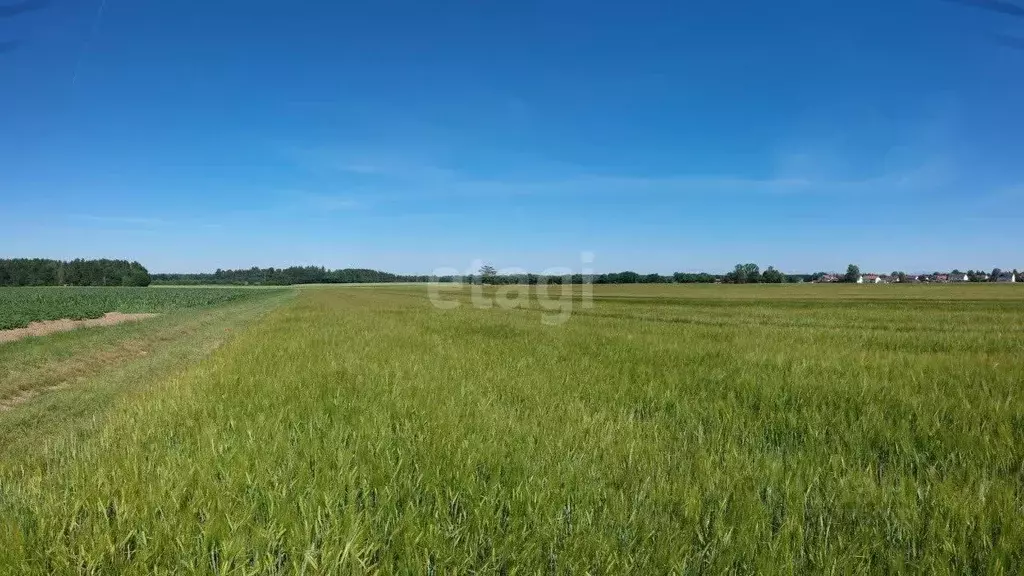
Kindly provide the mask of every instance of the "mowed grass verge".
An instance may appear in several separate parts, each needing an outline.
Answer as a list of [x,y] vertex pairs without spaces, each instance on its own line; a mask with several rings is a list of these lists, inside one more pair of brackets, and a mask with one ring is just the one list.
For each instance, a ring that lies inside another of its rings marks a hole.
[[198,361],[246,325],[288,299],[294,292],[278,289],[253,298],[235,299],[216,305],[172,310],[143,322],[101,327],[86,328],[0,344],[0,456],[26,449],[35,451],[47,435],[75,429],[81,421],[94,422],[120,396],[139,392],[151,383],[183,369]]
[[57,435],[36,452],[10,457],[0,466],[0,563],[19,573],[338,573],[620,573],[837,572],[1019,573],[1024,559],[1024,403],[1020,398],[1024,336],[1022,293],[1012,287],[934,292],[935,287],[907,287],[895,297],[881,297],[868,285],[854,295],[784,287],[702,287],[698,297],[684,287],[597,288],[594,308],[577,306],[565,324],[544,327],[536,299],[524,309],[432,308],[424,288],[311,288],[238,334],[198,364],[119,402],[90,434]]

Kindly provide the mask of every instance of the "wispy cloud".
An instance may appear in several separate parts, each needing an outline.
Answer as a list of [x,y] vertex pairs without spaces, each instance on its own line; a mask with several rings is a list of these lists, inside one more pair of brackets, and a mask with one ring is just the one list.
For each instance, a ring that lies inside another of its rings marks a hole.
[[331,211],[351,210],[357,208],[360,204],[356,201],[351,199],[338,197],[326,196],[321,196],[313,199],[313,203],[318,207],[324,210]]
[[160,218],[147,217],[125,216],[100,215],[86,214],[72,214],[71,218],[78,220],[110,224],[115,224],[130,225],[152,227],[165,225],[166,221]]
[[375,174],[388,174],[388,168],[381,166],[370,164],[343,164],[336,167],[341,171],[356,174],[374,175]]
[[1019,183],[998,188],[986,195],[975,197],[974,208],[983,212],[986,216],[994,214],[1003,217],[1019,218],[1024,216],[1024,183]]
[[311,172],[324,174],[366,176],[376,178],[393,178],[397,177],[423,179],[432,179],[450,177],[454,172],[429,161],[421,155],[405,153],[395,153],[386,149],[370,147],[361,148],[328,146],[292,146],[283,148],[284,155],[298,166]]
[[821,195],[862,196],[922,190],[940,183],[933,170],[923,167],[919,169],[856,180],[831,180],[794,177],[776,178],[753,178],[730,175],[635,176],[629,175],[580,174],[549,178],[529,179],[510,178],[506,179],[491,178],[483,179],[461,174],[426,180],[395,178],[370,185],[363,185],[351,188],[354,195],[367,196],[380,201],[407,198],[425,198],[494,199],[520,197],[581,198],[684,196],[710,196]]
[[222,223],[201,218],[189,218],[191,217],[169,219],[160,217],[109,215],[85,214],[70,214],[65,218],[85,224],[90,224],[94,227],[113,229],[128,229],[140,231],[145,230],[174,229],[204,229],[211,230],[224,228]]
[[282,198],[288,208],[304,210],[310,210],[331,212],[352,210],[361,206],[360,202],[350,197],[341,195],[324,193],[312,192],[306,190],[290,189],[281,192]]
[[0,5],[0,18],[7,18],[44,8],[50,4],[50,0],[24,0],[24,1],[12,4],[4,5]]
[[389,154],[378,150],[360,151],[343,147],[317,147],[293,150],[297,162],[344,187],[346,196],[307,195],[307,201],[324,209],[351,209],[361,201],[382,202],[399,202],[406,199],[441,199],[445,198],[482,200],[521,197],[609,198],[643,196],[713,196],[818,195],[859,196],[913,192],[943,185],[949,177],[946,163],[938,159],[912,167],[855,178],[828,177],[835,171],[821,166],[815,154],[790,154],[775,173],[757,177],[738,174],[693,173],[652,175],[607,172],[580,166],[558,165],[553,171],[548,165],[540,169],[529,163],[515,162],[504,171],[508,175],[484,176],[422,160],[416,155]]
[[999,0],[946,0],[951,2],[965,5],[1011,16],[1024,17],[1024,7],[1007,1]]

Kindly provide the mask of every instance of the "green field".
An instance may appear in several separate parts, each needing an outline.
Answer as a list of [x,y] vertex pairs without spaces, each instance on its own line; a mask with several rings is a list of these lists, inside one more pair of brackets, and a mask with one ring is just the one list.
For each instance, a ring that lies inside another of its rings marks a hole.
[[[146,360],[132,359],[87,376],[83,395],[103,392],[103,402],[57,425],[34,429],[36,404],[71,392],[65,388],[0,413],[0,429],[17,418],[19,435],[0,448],[0,567],[11,573],[332,573],[494,574],[830,573],[1022,573],[1024,559],[1024,288],[1017,286],[597,286],[589,308],[580,293],[557,302],[533,299],[519,309],[473,307],[468,290],[444,293],[459,308],[435,309],[422,286],[303,288],[239,315],[243,301],[160,319],[177,354],[149,368],[162,346],[155,342]],[[71,362],[37,339],[0,356],[0,376],[31,364],[44,380],[52,362]],[[71,341],[85,355],[99,329],[52,336],[54,350]],[[216,322],[176,335],[177,325],[219,312]],[[143,337],[142,325],[121,328],[124,342]]]
[[144,312],[163,313],[171,310],[200,307],[223,303],[242,298],[251,297],[258,292],[245,289],[201,288],[164,288],[156,289],[132,287],[0,287],[0,330],[24,327],[32,322],[45,320],[98,318],[108,312],[137,313]]

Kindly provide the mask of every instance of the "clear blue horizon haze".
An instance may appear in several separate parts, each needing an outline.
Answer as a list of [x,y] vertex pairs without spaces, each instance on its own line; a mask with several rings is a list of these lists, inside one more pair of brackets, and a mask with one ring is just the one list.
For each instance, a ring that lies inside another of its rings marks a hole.
[[740,261],[790,272],[841,271],[851,262],[871,272],[1024,268],[1024,18],[953,1],[638,1],[265,1],[54,0],[37,9],[0,16],[0,257],[128,258],[160,273],[293,265],[372,268],[401,273],[428,273],[442,266],[468,270],[477,259],[501,268],[581,267],[580,253],[593,252],[597,272],[727,271]]

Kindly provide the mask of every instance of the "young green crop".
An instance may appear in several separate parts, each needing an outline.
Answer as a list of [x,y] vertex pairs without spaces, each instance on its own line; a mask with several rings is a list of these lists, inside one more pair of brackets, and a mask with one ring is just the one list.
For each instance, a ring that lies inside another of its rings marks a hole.
[[300,290],[298,296],[181,374],[119,404],[88,433],[43,438],[37,451],[0,464],[0,565],[16,573],[452,573],[545,574],[782,573],[1020,573],[1024,566],[1024,363],[1024,310],[1020,291],[989,286],[946,293],[915,287],[896,293],[788,287],[642,287],[597,289],[593,309],[577,308],[561,326],[543,326],[537,301],[517,310],[473,308],[468,293],[453,295],[465,304],[446,312],[433,308],[423,288],[329,288]]
[[159,313],[177,309],[207,306],[255,296],[267,292],[267,290],[211,288],[156,288],[122,287],[0,287],[0,330],[4,329],[25,327],[31,322],[44,320],[96,318],[113,311],[127,313],[150,312]]

